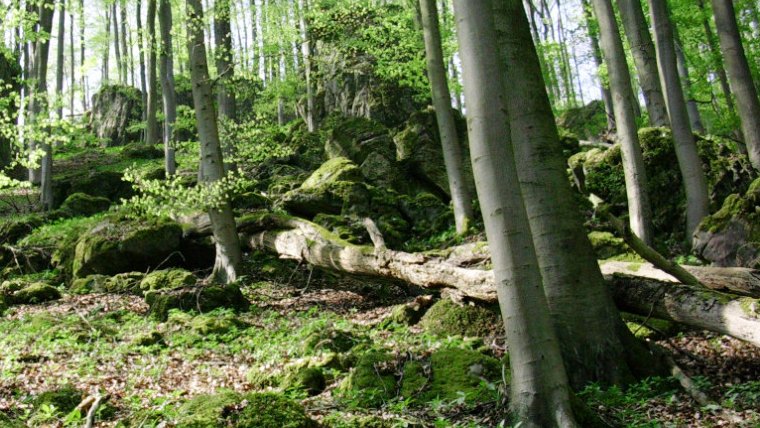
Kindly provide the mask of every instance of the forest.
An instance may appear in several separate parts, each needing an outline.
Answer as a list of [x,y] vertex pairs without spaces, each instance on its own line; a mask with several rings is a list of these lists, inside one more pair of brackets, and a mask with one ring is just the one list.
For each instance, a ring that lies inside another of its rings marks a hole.
[[559,427],[760,427],[760,0],[0,0],[4,13],[0,18],[0,428],[43,427],[332,428]]

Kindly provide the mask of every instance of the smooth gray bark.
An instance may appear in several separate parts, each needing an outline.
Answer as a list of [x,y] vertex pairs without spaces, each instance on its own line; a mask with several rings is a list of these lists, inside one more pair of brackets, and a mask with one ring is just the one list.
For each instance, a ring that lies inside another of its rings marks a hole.
[[528,21],[521,0],[494,0],[494,12],[507,80],[510,84],[505,87],[505,97],[520,182],[543,281],[545,292],[571,384],[578,389],[592,382],[610,385],[627,383],[634,378],[633,370],[625,358],[630,355],[619,335],[633,336],[625,328],[605,284],[588,238],[571,189],[567,184],[566,162],[562,154],[558,133],[545,85],[542,78],[539,60],[533,44]]
[[147,78],[148,88],[146,114],[146,121],[145,142],[149,145],[155,145],[159,140],[159,130],[157,118],[158,106],[158,92],[157,61],[156,52],[157,48],[156,37],[155,24],[157,5],[155,0],[148,0],[146,23],[147,39],[147,53],[148,57],[147,66]]
[[649,117],[649,123],[653,126],[668,126],[669,122],[663,92],[657,67],[655,49],[641,5],[640,0],[618,0],[617,2],[626,35],[628,39],[631,49]]
[[[219,116],[223,126],[225,121],[234,122],[237,116],[236,105],[236,99],[234,91],[231,87],[234,70],[231,29],[230,20],[231,0],[217,0],[214,4],[214,14],[215,64],[218,77],[217,84],[217,99]],[[222,139],[222,149],[225,157],[229,162],[234,156],[233,142]],[[232,163],[225,163],[225,170],[231,170],[237,169]]]
[[666,92],[667,111],[669,115],[675,146],[675,150],[685,190],[687,202],[686,212],[687,217],[686,240],[691,243],[693,233],[703,218],[709,214],[709,202],[707,182],[697,150],[696,143],[689,121],[686,102],[677,69],[677,63],[673,33],[667,4],[665,0],[649,0],[650,12],[653,25],[656,43],[657,63],[663,87]]
[[308,131],[312,132],[316,131],[315,103],[314,96],[314,89],[312,85],[311,70],[311,42],[308,34],[308,30],[305,16],[307,12],[308,4],[307,0],[298,0],[298,6],[300,11],[299,22],[299,26],[301,34],[301,49],[302,53],[304,74],[306,89],[306,122]]
[[638,138],[637,129],[633,107],[633,94],[630,75],[611,0],[592,0],[593,7],[599,26],[601,50],[607,65],[618,139],[621,146],[631,229],[645,242],[652,245],[652,213],[647,188],[647,181],[642,152]]
[[[597,70],[603,66],[603,60],[601,50],[599,43],[598,28],[596,28],[594,19],[589,2],[589,0],[582,0],[582,6],[584,10],[584,16],[591,43],[592,54]],[[615,118],[610,87],[600,80],[600,89],[607,118],[607,127],[609,131],[615,129]]]
[[86,90],[86,77],[84,72],[85,56],[86,49],[85,42],[85,23],[84,4],[84,0],[80,0],[79,5],[80,9],[79,14],[79,24],[80,60],[80,69],[81,75],[80,79],[81,99],[83,112],[87,111],[88,105]]
[[732,2],[724,0],[712,0],[713,9],[718,36],[729,79],[730,84],[737,102],[738,111],[750,161],[756,170],[760,170],[760,103],[741,39]]
[[[219,137],[216,112],[214,106],[214,100],[209,77],[203,27],[203,10],[200,0],[187,0],[188,46],[191,69],[192,88],[195,112],[201,146],[202,183],[210,185],[223,179],[225,175]],[[233,282],[237,279],[236,269],[242,258],[240,245],[232,210],[229,200],[225,198],[220,205],[209,210],[216,250],[216,256],[212,276],[218,281],[226,283]]]
[[63,93],[64,71],[64,60],[65,20],[65,0],[59,0],[58,6],[57,41],[56,70],[56,87],[55,100],[56,112],[58,119],[63,119]]
[[426,53],[428,77],[430,82],[437,122],[452,201],[457,233],[466,233],[473,218],[472,203],[473,199],[466,182],[462,150],[456,128],[451,104],[451,100],[443,57],[437,10],[435,0],[420,0],[420,7]]
[[712,57],[715,72],[718,77],[720,85],[726,104],[728,111],[734,112],[734,106],[733,99],[729,84],[728,79],[723,63],[719,48],[717,45],[716,37],[711,27],[708,12],[705,6],[704,0],[696,0],[702,14],[702,22],[705,33],[706,40]]
[[116,2],[114,2],[111,7],[111,14],[113,25],[113,36],[114,50],[119,81],[122,84],[126,83],[124,63],[123,64],[122,58],[120,42],[120,30],[118,20],[118,14]]
[[134,74],[131,66],[131,54],[130,49],[128,49],[127,41],[128,37],[127,26],[126,0],[118,0],[119,4],[119,10],[121,29],[120,27],[121,35],[120,39],[121,45],[122,62],[121,65],[123,72],[124,83],[126,84],[128,75],[131,70],[132,74],[132,84],[134,84]]
[[74,17],[72,0],[70,0],[69,9],[69,41],[70,73],[69,79],[70,84],[69,91],[69,102],[70,114],[74,115],[75,91],[76,84],[75,63],[76,65],[74,34]]
[[173,133],[174,124],[176,120],[177,110],[173,67],[172,26],[172,13],[170,0],[159,0],[159,23],[161,36],[160,69],[162,88],[162,94],[164,113],[164,125],[163,132],[165,175],[169,177],[175,174],[176,170],[175,151]]
[[105,23],[106,37],[103,55],[102,68],[102,80],[104,83],[109,81],[109,71],[110,49],[110,41],[111,35],[110,24],[111,26],[110,10],[106,10],[105,15]]
[[146,108],[148,103],[147,100],[147,90],[146,71],[145,58],[144,37],[144,33],[142,25],[142,0],[136,0],[136,15],[137,37],[139,63],[140,85],[142,99],[143,109],[142,108],[143,121],[147,119]]
[[686,105],[691,127],[696,133],[704,134],[706,131],[703,124],[696,100],[693,95],[687,61],[679,40],[677,31],[674,27],[674,34],[675,50],[678,72],[686,99]]
[[[32,103],[31,110],[33,119],[31,124],[39,126],[38,122],[47,120],[48,112],[47,75],[48,68],[50,37],[36,42],[34,66],[35,72],[35,88],[32,94]],[[53,206],[52,183],[52,148],[49,142],[45,141],[39,144],[44,153],[39,171],[39,176],[41,188],[41,195],[40,202],[44,210],[50,210]],[[39,22],[38,31],[51,34],[52,28],[54,5],[52,0],[46,0],[39,5]],[[34,149],[37,145],[31,142],[30,147]]]
[[468,109],[467,116],[471,158],[494,268],[495,284],[510,346],[511,386],[510,406],[525,427],[577,427],[570,404],[570,390],[557,339],[550,317],[529,225],[517,175],[503,95],[503,68],[500,63],[493,22],[491,0],[454,0],[454,7],[463,68],[464,88]]

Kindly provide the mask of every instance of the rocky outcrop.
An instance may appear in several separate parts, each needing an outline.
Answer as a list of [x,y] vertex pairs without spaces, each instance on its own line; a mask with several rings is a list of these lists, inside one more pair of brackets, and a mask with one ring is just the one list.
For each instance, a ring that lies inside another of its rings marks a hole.
[[104,147],[122,146],[140,139],[140,129],[132,129],[134,125],[142,120],[142,97],[139,90],[130,86],[114,85],[108,85],[102,87],[93,97],[89,126]]
[[760,179],[756,179],[752,184],[745,195],[733,194],[728,197],[719,211],[703,220],[694,236],[693,249],[698,256],[718,266],[730,266],[760,268]]

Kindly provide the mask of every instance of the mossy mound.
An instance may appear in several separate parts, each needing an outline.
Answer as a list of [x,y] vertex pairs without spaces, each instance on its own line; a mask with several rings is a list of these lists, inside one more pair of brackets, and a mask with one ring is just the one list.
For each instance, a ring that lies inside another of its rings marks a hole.
[[303,349],[304,353],[314,353],[324,351],[339,353],[346,352],[362,341],[361,338],[347,331],[331,328],[321,329],[312,333],[304,340]]
[[360,356],[355,366],[339,387],[339,395],[359,405],[369,407],[376,407],[396,396],[397,383],[396,374],[396,362],[393,356],[385,352],[371,351]]
[[61,413],[66,414],[70,412],[79,405],[83,398],[83,394],[78,390],[72,386],[64,386],[57,389],[44,392],[35,397],[33,401],[33,405],[35,409],[39,409],[43,405],[53,406]]
[[194,274],[183,269],[170,269],[166,270],[160,270],[149,273],[140,281],[140,289],[144,291],[163,289],[172,289],[195,284],[198,281]]
[[226,427],[289,428],[317,428],[317,424],[307,416],[302,406],[294,401],[274,393],[254,393],[242,395],[234,392],[225,392],[215,395],[204,395],[198,396],[181,406],[178,411],[177,426],[192,428]]
[[451,336],[482,337],[500,332],[503,328],[499,314],[494,310],[474,305],[460,305],[449,299],[444,298],[435,303],[420,320],[420,325],[427,331],[434,334],[445,336]]
[[300,390],[304,391],[311,396],[321,393],[326,388],[326,379],[323,370],[317,367],[303,367],[285,376],[281,385],[282,388],[286,390]]
[[337,181],[360,181],[362,178],[361,173],[357,165],[347,158],[343,157],[337,157],[329,160],[324,163],[303,182],[302,187],[306,189],[311,188],[317,188],[329,183]]
[[0,284],[0,295],[3,295],[3,300],[7,305],[28,304],[35,304],[60,299],[61,295],[57,288],[43,282],[34,282],[30,283],[20,280],[9,280]]
[[164,151],[155,146],[137,142],[138,143],[130,143],[123,147],[121,153],[124,158],[131,159],[160,159],[164,157]]
[[588,237],[596,254],[597,259],[602,260],[608,259],[612,257],[624,254],[630,250],[626,243],[620,238],[615,237],[612,233],[597,231],[593,231],[588,234]]
[[584,106],[568,109],[558,116],[557,121],[559,126],[568,130],[582,139],[593,140],[597,140],[607,129],[607,115],[602,100],[595,100]]
[[[464,399],[469,403],[484,401],[494,397],[494,391],[485,384],[497,384],[502,378],[501,364],[498,360],[475,351],[456,348],[445,348],[435,351],[430,358],[430,366],[431,376],[426,390],[421,394],[420,399],[427,401],[435,399],[442,399],[448,401],[455,400],[464,395]],[[414,383],[414,376],[406,376],[405,372],[405,377],[410,383]],[[417,376],[421,375],[418,370]]]
[[699,256],[719,266],[740,266],[754,268],[760,268],[760,208],[760,179],[756,179],[744,195],[734,194],[727,197],[722,207],[714,214],[705,218],[699,226],[694,236],[693,251]]
[[150,306],[149,313],[154,317],[160,320],[166,320],[170,309],[177,309],[185,311],[196,310],[194,311],[208,312],[217,308],[228,308],[238,310],[245,310],[251,305],[245,298],[237,285],[229,284],[224,286],[218,285],[207,285],[183,287],[178,289],[149,291],[145,293],[145,301]]
[[85,233],[78,241],[76,245],[72,268],[73,277],[81,277],[93,274],[104,274],[111,275],[123,272],[136,271],[144,271],[157,266],[168,259],[171,254],[179,249],[182,233],[181,226],[175,222],[165,221],[129,221],[125,219],[121,221],[110,219],[99,224]]
[[74,217],[88,217],[101,212],[108,210],[111,204],[110,200],[104,197],[92,196],[85,193],[78,192],[68,196],[58,209],[57,212],[65,218]]
[[120,171],[104,170],[102,171],[77,169],[72,170],[63,171],[53,177],[53,188],[54,206],[58,206],[70,195],[77,193],[85,193],[94,196],[106,198],[113,202],[117,202],[122,198],[126,199],[135,194],[131,184],[123,180],[123,173]]
[[139,346],[151,346],[165,343],[163,334],[158,331],[152,331],[145,333],[141,333],[136,336],[134,336],[130,342],[132,345]]
[[33,214],[21,216],[7,217],[0,220],[0,242],[7,244],[13,244],[22,238],[30,234],[35,229],[44,223],[44,219],[38,215]]

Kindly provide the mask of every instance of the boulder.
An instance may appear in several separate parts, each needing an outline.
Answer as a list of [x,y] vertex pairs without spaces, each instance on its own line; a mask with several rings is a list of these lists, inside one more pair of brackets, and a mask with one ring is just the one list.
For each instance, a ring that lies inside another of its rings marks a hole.
[[164,151],[156,146],[137,142],[133,143],[130,143],[123,147],[121,153],[124,158],[129,159],[160,159],[164,157]]
[[74,277],[81,277],[93,274],[102,274],[111,275],[123,272],[136,271],[145,271],[167,262],[171,255],[179,249],[182,235],[182,230],[179,224],[169,221],[136,221],[125,219],[118,220],[106,219],[82,235],[77,242],[73,260],[72,273]]
[[77,193],[84,193],[93,196],[106,198],[113,202],[117,202],[121,199],[131,197],[134,193],[131,183],[124,181],[122,172],[108,171],[87,170],[85,171],[74,171],[74,173],[56,176],[53,181],[54,206],[58,206],[70,195]]
[[496,310],[472,304],[459,304],[448,298],[443,298],[430,307],[421,319],[420,324],[427,332],[442,336],[484,337],[490,334],[500,333],[503,329],[500,316]]
[[567,109],[557,117],[557,123],[559,127],[563,128],[584,140],[597,140],[606,132],[608,124],[607,116],[603,102],[600,100],[595,100],[584,106]]
[[108,210],[112,202],[108,198],[97,196],[92,196],[85,193],[78,192],[68,196],[57,210],[57,214],[61,217],[65,218],[76,217],[88,217],[101,212]]
[[625,243],[623,239],[615,237],[611,232],[593,231],[588,234],[588,237],[596,254],[597,259],[602,260],[608,259],[626,253],[630,251],[629,247]]
[[28,235],[36,228],[40,226],[45,222],[42,216],[34,214],[29,214],[15,217],[5,217],[0,220],[0,243],[7,244],[13,244],[22,238]]
[[117,85],[105,85],[93,96],[89,127],[100,141],[104,147],[122,146],[140,140],[140,130],[132,125],[142,121],[142,99],[141,92],[137,89],[129,86]]
[[343,380],[338,389],[338,395],[344,399],[349,400],[361,406],[372,407],[378,407],[395,396],[397,387],[395,358],[391,354],[377,351],[371,351],[360,356],[350,374]]
[[383,157],[389,161],[396,161],[396,150],[388,128],[377,122],[359,117],[346,117],[334,115],[326,120],[323,128],[326,138],[324,150],[329,158],[343,157],[349,159],[360,166],[372,154]]
[[243,428],[247,427],[268,428],[315,428],[319,425],[309,418],[300,404],[279,394],[269,392],[241,394],[231,391],[227,391],[212,395],[201,395],[196,397],[179,407],[177,414],[176,425],[183,427],[215,427],[219,426]]
[[167,270],[160,270],[149,273],[140,281],[140,289],[145,292],[154,290],[165,289],[173,289],[185,286],[193,285],[198,281],[195,275],[183,269],[169,269]]
[[728,197],[719,211],[703,220],[694,235],[693,246],[694,253],[717,266],[730,266],[760,268],[760,179],[756,179],[744,195],[733,194]]
[[166,320],[170,309],[177,309],[185,311],[196,311],[207,312],[217,308],[228,308],[236,310],[246,310],[251,305],[245,298],[237,285],[230,284],[226,285],[210,285],[188,286],[176,289],[149,291],[145,293],[145,300],[149,307],[149,312],[155,319]]
[[30,283],[20,280],[8,280],[0,284],[0,292],[6,305],[29,304],[34,304],[41,303],[53,300],[60,299],[61,295],[58,289],[44,282],[34,282]]

